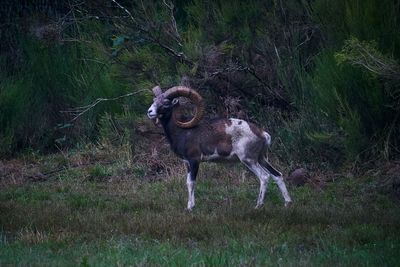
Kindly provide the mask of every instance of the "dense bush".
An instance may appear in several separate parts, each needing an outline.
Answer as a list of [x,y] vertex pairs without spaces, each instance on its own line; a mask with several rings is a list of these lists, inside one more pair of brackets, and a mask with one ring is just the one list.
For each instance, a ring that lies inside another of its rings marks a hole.
[[[26,36],[21,40],[19,69],[10,75],[9,68],[2,69],[0,109],[2,151],[32,146],[47,149],[57,140],[62,143],[69,138],[96,134],[98,119],[107,110],[112,117],[115,112],[122,113],[118,118],[124,120],[121,103],[106,104],[77,121],[73,132],[66,133],[68,116],[57,111],[70,107],[86,104],[96,97],[114,96],[128,91],[128,85],[135,89],[150,88],[155,84],[167,87],[182,83],[200,90],[208,104],[209,116],[236,116],[255,121],[265,126],[275,137],[274,149],[290,165],[299,162],[322,162],[336,165],[370,157],[377,157],[389,159],[397,157],[399,142],[399,66],[400,48],[399,1],[358,0],[270,1],[199,1],[126,1],[108,2],[94,0],[74,5],[66,17],[72,28],[61,31],[81,42],[47,44]],[[149,95],[129,99],[124,107],[141,113],[146,107]],[[58,13],[69,8],[57,6]],[[3,57],[3,61],[9,64],[10,57]]]
[[395,80],[400,79],[400,70],[398,63],[400,56],[400,42],[399,1],[349,1],[345,0],[337,1],[334,6],[330,1],[321,0],[314,3],[314,13],[321,25],[326,41],[320,53],[314,61],[314,67],[311,73],[312,78],[309,87],[309,105],[315,113],[324,115],[326,120],[332,122],[336,125],[336,133],[343,137],[343,152],[350,161],[358,156],[363,157],[378,156],[386,158],[392,158],[397,155],[399,141],[398,134],[400,124],[398,120],[399,111],[397,94],[399,87]]
[[[71,114],[62,112],[78,106],[83,106],[94,101],[98,97],[111,97],[119,95],[131,90],[127,84],[115,78],[112,65],[106,53],[104,53],[105,47],[100,39],[93,37],[88,42],[89,34],[75,42],[57,42],[37,38],[28,34],[20,36],[19,47],[22,61],[17,63],[14,73],[10,74],[7,69],[1,69],[0,96],[0,154],[10,154],[23,148],[39,149],[43,151],[54,149],[56,147],[70,146],[78,142],[88,140],[96,135],[97,129],[97,122],[103,112],[122,112],[121,102],[108,103],[107,105],[100,105],[87,113],[78,120],[72,122],[73,117]],[[132,102],[141,102],[142,98],[138,95],[136,99],[129,99],[128,106]],[[133,104],[134,110],[138,111],[138,105]]]

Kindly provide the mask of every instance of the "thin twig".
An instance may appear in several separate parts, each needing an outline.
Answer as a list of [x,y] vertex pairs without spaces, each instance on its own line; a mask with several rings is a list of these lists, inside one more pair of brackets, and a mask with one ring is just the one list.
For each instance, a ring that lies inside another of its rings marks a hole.
[[[124,11],[130,18],[138,29],[142,32],[147,35],[148,40],[155,43],[159,46],[165,50],[170,54],[179,59],[179,60],[192,66],[195,64],[182,52],[177,51],[172,48],[164,43],[162,43],[159,36],[155,36],[154,32],[156,31],[155,27],[151,21],[149,16],[146,11],[143,0],[141,3],[146,22],[152,30],[148,30],[142,25],[141,25],[137,19],[135,19],[131,12],[125,7],[115,0],[110,0],[117,5],[117,7]],[[177,27],[174,23],[175,19],[173,16],[173,4],[167,4],[164,0],[164,3],[170,10],[172,18],[171,18],[174,30],[177,36],[172,36],[179,46],[182,47],[182,45],[179,39],[180,37]]]
[[181,37],[179,33],[176,21],[174,14],[174,6],[172,2],[169,3],[169,4],[165,1],[167,0],[163,0],[164,5],[168,8],[170,12],[171,26],[172,30],[171,31],[171,35],[180,47],[182,47],[183,46],[181,42]]
[[133,92],[123,95],[112,98],[98,98],[92,103],[88,105],[74,108],[65,111],[61,111],[59,112],[66,113],[73,115],[75,117],[70,121],[72,122],[76,120],[85,113],[89,111],[89,110],[93,108],[98,104],[102,102],[110,101],[114,101],[122,98],[131,96],[142,92],[147,91],[147,89],[143,89],[135,92]]
[[128,15],[135,24],[138,24],[136,20],[133,16],[131,12],[126,8],[120,4],[115,0],[110,0],[113,2],[118,6],[118,8],[122,9],[127,15],[128,13]]

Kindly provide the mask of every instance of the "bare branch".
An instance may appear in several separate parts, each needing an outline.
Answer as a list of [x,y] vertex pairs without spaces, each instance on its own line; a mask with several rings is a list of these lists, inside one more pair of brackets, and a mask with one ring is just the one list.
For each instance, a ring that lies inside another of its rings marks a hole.
[[122,98],[127,97],[141,93],[147,91],[147,89],[142,89],[144,90],[141,90],[123,95],[112,98],[98,98],[92,103],[88,105],[74,108],[64,111],[59,111],[62,113],[67,113],[73,116],[74,116],[74,118],[70,120],[72,122],[76,120],[81,116],[93,108],[98,104],[102,102],[110,101],[114,101]]
[[[129,16],[139,30],[147,35],[147,39],[152,42],[153,42],[181,61],[191,65],[195,64],[188,59],[186,55],[182,51],[177,51],[165,43],[161,42],[160,37],[154,33],[159,32],[159,28],[157,30],[151,21],[149,16],[146,11],[146,7],[144,5],[143,1],[141,1],[143,12],[145,16],[144,20],[147,25],[145,26],[141,24],[137,19],[136,20],[130,11],[115,0],[110,0],[113,2]],[[165,0],[163,2],[170,11],[171,15],[171,25],[172,31],[170,34],[166,33],[173,38],[179,47],[182,47],[181,38],[178,31],[175,18],[173,12],[174,7],[172,3],[168,4]],[[146,26],[154,29],[151,31],[145,28]]]
[[174,6],[172,2],[169,3],[169,4],[165,1],[167,0],[163,0],[164,5],[170,10],[170,15],[172,32],[171,33],[172,37],[173,37],[180,47],[182,47],[181,38],[180,34],[179,33],[177,25],[174,14]]
[[128,14],[128,15],[135,24],[139,24],[138,23],[129,10],[120,4],[115,0],[110,0],[113,2],[121,9],[126,13]]

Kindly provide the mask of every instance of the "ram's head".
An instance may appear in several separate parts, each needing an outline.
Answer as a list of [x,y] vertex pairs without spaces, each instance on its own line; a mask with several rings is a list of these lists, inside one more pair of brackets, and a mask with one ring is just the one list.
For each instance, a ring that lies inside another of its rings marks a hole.
[[[183,86],[179,86],[173,87],[164,92],[163,93],[159,86],[155,86],[152,90],[155,96],[154,100],[148,111],[148,117],[154,120],[163,118],[167,116],[171,116],[174,123],[178,126],[182,128],[191,128],[197,125],[201,120],[203,116],[204,109],[204,105],[203,98],[194,90]],[[186,122],[180,121],[176,107],[179,105],[179,97],[184,97],[190,99],[194,103],[195,107],[195,111],[194,115],[192,119]]]

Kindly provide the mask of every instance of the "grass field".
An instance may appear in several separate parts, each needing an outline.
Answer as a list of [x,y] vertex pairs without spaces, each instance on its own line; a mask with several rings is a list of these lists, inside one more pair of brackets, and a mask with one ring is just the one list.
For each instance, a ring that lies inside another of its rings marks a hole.
[[46,179],[4,186],[0,190],[0,266],[161,266],[384,266],[396,266],[400,261],[400,201],[392,195],[382,191],[378,185],[377,177],[340,178],[320,189],[309,185],[301,187],[289,187],[295,204],[289,208],[284,208],[282,199],[275,184],[270,183],[265,206],[259,210],[253,210],[258,190],[258,183],[251,174],[237,166],[233,171],[211,164],[202,166],[196,193],[197,205],[192,213],[186,212],[186,189],[185,178],[177,174],[161,180],[142,178],[140,169],[120,179],[116,179],[113,167],[97,165],[86,168],[66,168]]

